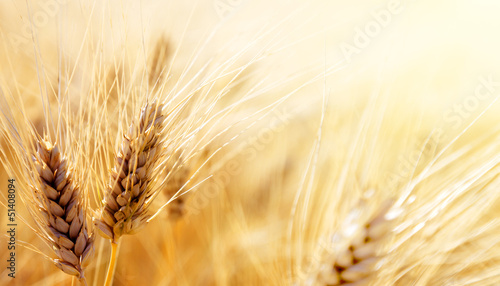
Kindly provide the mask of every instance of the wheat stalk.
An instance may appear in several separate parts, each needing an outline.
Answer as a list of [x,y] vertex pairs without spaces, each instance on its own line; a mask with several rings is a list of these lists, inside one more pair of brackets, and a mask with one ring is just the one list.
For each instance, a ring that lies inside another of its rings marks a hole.
[[38,140],[37,149],[33,159],[37,174],[38,182],[37,186],[32,186],[43,222],[37,222],[44,233],[48,234],[46,238],[58,257],[54,262],[58,268],[68,274],[76,276],[85,283],[84,268],[89,263],[94,252],[93,233],[89,230],[86,220],[86,212],[77,182],[73,179],[70,167],[70,163],[59,150],[57,146],[46,140]]
[[153,102],[145,105],[142,109],[138,121],[131,124],[127,133],[123,135],[122,145],[116,155],[114,167],[110,173],[110,182],[105,191],[103,205],[100,210],[100,215],[95,221],[97,228],[103,237],[111,240],[112,252],[105,285],[111,285],[117,255],[118,241],[121,236],[138,232],[147,222],[150,217],[148,210],[152,200],[156,194],[152,182],[155,176],[155,168],[160,161],[162,145],[161,131],[163,127],[164,116],[162,114],[163,105]]
[[371,276],[374,274],[375,266],[379,260],[378,251],[384,238],[386,238],[390,232],[391,226],[391,222],[386,216],[391,204],[388,203],[371,219],[365,225],[353,225],[351,231],[355,234],[350,237],[350,244],[340,252],[330,256],[327,260],[321,267],[317,279],[318,284],[323,285],[341,285],[345,286],[350,285],[367,285],[370,281]]

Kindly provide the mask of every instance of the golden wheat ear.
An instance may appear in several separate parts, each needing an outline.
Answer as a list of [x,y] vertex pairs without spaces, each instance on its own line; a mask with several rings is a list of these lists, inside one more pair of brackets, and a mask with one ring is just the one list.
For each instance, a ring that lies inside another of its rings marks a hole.
[[167,200],[171,200],[166,206],[168,218],[174,221],[183,217],[186,212],[185,203],[186,205],[186,198],[189,194],[186,193],[181,195],[180,193],[182,189],[187,190],[186,186],[185,186],[191,177],[191,170],[188,165],[180,164],[178,163],[183,161],[182,155],[174,152],[171,159],[166,162],[165,171],[163,175],[164,179],[163,178],[164,183],[162,185],[161,191]]
[[318,275],[317,281],[319,285],[333,285],[352,286],[369,285],[371,276],[374,274],[376,264],[379,260],[379,251],[382,245],[384,239],[388,237],[391,232],[392,220],[388,219],[387,215],[392,204],[391,202],[386,202],[375,215],[364,224],[350,226],[353,228],[348,232],[355,234],[349,237],[349,244],[338,253],[330,253],[330,257],[326,259],[328,261],[322,265]]
[[139,121],[131,124],[128,132],[124,134],[121,146],[115,157],[115,164],[110,173],[110,182],[105,191],[103,205],[100,211],[100,217],[95,220],[96,225],[102,236],[109,239],[115,244],[122,235],[135,233],[145,226],[149,217],[148,210],[151,201],[155,196],[155,191],[152,187],[156,167],[161,156],[161,151],[163,143],[161,134],[164,118],[162,112],[163,104],[149,103],[142,108]]
[[76,276],[84,281],[84,268],[89,263],[94,252],[93,236],[87,225],[85,203],[80,193],[78,183],[73,179],[69,160],[59,151],[58,147],[45,140],[38,140],[37,149],[33,157],[34,164],[38,177],[37,186],[32,186],[38,205],[38,210],[44,220],[37,222],[43,232],[49,234],[46,238],[58,257],[54,262],[65,273]]

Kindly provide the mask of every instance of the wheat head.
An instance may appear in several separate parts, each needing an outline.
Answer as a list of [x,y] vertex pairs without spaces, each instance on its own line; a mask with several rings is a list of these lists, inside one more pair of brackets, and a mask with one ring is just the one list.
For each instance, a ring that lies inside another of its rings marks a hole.
[[352,225],[349,232],[355,234],[349,237],[350,241],[347,248],[340,252],[329,256],[326,263],[322,265],[317,278],[318,285],[334,285],[353,286],[368,285],[375,269],[375,266],[379,260],[378,252],[383,241],[390,233],[391,224],[391,220],[387,219],[386,215],[389,209],[390,203],[386,203],[377,214],[364,224]]
[[[186,208],[185,208],[187,193],[182,194],[182,190],[186,191],[186,184],[190,178],[191,169],[188,165],[180,164],[183,160],[179,154],[174,154],[172,159],[167,161],[166,168],[164,183],[162,185],[162,193],[169,202],[166,207],[169,218],[175,220],[181,218],[186,212]],[[181,193],[179,193],[180,189]]]
[[148,209],[151,201],[155,194],[151,184],[154,177],[154,170],[161,155],[162,143],[161,132],[164,119],[162,112],[163,104],[149,103],[143,107],[138,121],[131,124],[128,132],[124,134],[121,146],[115,158],[115,164],[110,173],[110,181],[105,191],[104,203],[100,211],[100,216],[96,220],[97,228],[103,236],[115,242],[123,235],[132,234],[144,227],[149,216]]
[[84,268],[90,262],[94,252],[94,240],[93,233],[86,221],[86,212],[77,182],[73,179],[69,160],[59,151],[58,147],[46,140],[38,140],[36,153],[33,157],[34,164],[38,177],[38,185],[32,187],[38,203],[38,209],[44,219],[44,222],[38,222],[43,232],[47,233],[49,242],[58,258],[54,260],[55,265],[66,273],[84,280]]

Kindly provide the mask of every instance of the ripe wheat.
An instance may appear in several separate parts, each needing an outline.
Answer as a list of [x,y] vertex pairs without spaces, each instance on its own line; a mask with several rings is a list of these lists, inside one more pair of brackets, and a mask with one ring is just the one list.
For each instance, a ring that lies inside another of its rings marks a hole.
[[77,182],[73,179],[69,160],[59,151],[58,147],[45,140],[38,140],[37,145],[37,150],[33,158],[39,180],[37,186],[32,186],[34,194],[39,204],[38,209],[44,221],[36,221],[42,232],[48,234],[46,238],[51,245],[58,258],[53,261],[62,271],[83,280],[85,266],[90,262],[94,252],[93,235],[87,224],[86,210],[83,203]]
[[320,285],[368,285],[370,282],[370,277],[373,273],[375,266],[379,259],[378,254],[381,242],[390,232],[391,223],[386,217],[388,209],[388,204],[377,214],[364,225],[354,225],[352,231],[353,235],[349,237],[350,241],[349,246],[339,253],[336,253],[329,258],[326,263],[322,265],[317,280]]
[[144,227],[149,217],[148,211],[151,201],[155,195],[152,184],[154,169],[162,152],[162,140],[161,133],[164,117],[162,113],[163,104],[149,103],[141,111],[139,122],[131,124],[127,134],[123,135],[123,140],[115,160],[115,165],[110,174],[110,182],[105,192],[104,204],[100,212],[100,216],[96,221],[97,228],[104,237],[110,239],[115,243],[123,235],[135,233]]

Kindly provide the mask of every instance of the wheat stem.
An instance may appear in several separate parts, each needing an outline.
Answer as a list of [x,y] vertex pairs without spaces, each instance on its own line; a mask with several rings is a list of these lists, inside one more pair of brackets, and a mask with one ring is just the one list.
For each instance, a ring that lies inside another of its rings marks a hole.
[[112,241],[111,244],[112,250],[111,254],[111,258],[108,269],[106,277],[105,286],[111,286],[112,284],[114,273],[116,266],[117,257],[118,251],[118,242],[116,242],[116,243]]

